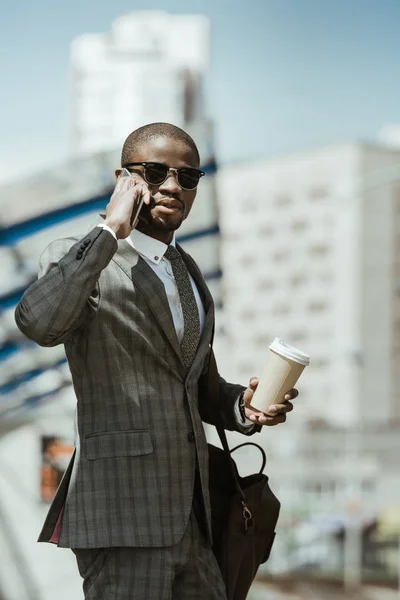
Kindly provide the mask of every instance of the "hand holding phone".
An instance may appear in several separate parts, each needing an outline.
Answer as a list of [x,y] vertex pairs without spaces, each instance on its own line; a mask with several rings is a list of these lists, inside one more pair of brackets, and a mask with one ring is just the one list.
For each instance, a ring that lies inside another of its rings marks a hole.
[[[130,222],[132,229],[136,226],[139,218],[139,214],[143,204],[144,200],[144,194],[139,194],[135,196]],[[126,177],[132,178],[132,174],[125,168],[123,168],[118,178],[128,178]]]
[[106,216],[105,223],[113,229],[118,239],[124,239],[128,237],[138,221],[140,211],[144,202],[149,204],[151,196],[147,184],[143,181],[139,175],[132,174],[126,169],[122,169],[118,177],[117,183],[109,203],[106,208]]

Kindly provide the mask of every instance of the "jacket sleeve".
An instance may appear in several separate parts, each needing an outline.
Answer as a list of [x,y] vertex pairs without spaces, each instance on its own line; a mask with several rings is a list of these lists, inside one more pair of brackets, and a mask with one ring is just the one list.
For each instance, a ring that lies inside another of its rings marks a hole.
[[202,420],[207,423],[213,425],[221,424],[225,430],[236,431],[249,436],[257,432],[261,431],[261,425],[256,425],[250,429],[246,430],[242,429],[236,419],[234,407],[240,396],[247,388],[239,384],[227,383],[218,373],[218,398],[215,398],[210,384],[209,375],[209,361],[207,357],[203,371],[199,381],[199,410]]
[[25,292],[15,311],[15,320],[22,333],[42,346],[54,346],[66,341],[71,334],[95,315],[99,304],[99,292],[97,282],[102,270],[108,265],[118,246],[117,242],[111,234],[100,227],[96,227],[80,241],[70,238],[53,242],[44,252],[40,260],[39,278]]

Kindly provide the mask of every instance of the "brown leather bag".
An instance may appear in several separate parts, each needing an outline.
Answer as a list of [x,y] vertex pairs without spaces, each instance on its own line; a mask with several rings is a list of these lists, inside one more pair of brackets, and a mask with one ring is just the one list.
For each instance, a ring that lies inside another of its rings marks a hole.
[[[223,427],[216,426],[223,449],[209,444],[209,469],[210,473],[209,486],[212,516],[213,550],[220,568],[226,587],[228,600],[245,600],[260,565],[265,562],[269,557],[275,536],[275,531],[280,509],[280,503],[269,487],[268,478],[263,472],[266,462],[265,451],[258,445],[248,441],[230,450]],[[260,471],[247,477],[240,477],[236,464],[231,456],[232,452],[245,445],[254,445],[260,450],[263,459]],[[219,406],[219,377],[213,350],[211,349],[208,378],[208,392],[217,410]]]

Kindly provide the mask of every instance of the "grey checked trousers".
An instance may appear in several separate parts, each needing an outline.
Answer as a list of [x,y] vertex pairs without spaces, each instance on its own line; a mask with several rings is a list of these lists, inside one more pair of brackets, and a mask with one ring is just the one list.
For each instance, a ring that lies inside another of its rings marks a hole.
[[197,520],[192,509],[187,529],[181,541],[173,546],[165,548],[125,548],[79,549],[73,550],[77,560],[79,571],[82,577],[85,600],[226,600],[226,590],[218,566],[211,548],[207,546],[203,535],[200,530]]

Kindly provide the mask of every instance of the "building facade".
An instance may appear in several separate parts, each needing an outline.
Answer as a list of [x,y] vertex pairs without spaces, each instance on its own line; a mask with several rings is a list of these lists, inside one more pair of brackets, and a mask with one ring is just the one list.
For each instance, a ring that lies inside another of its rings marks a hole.
[[351,143],[290,156],[224,166],[218,177],[221,216],[224,322],[229,355],[226,367],[230,377],[245,380],[261,371],[267,357],[269,344],[276,335],[311,355],[311,366],[304,371],[298,386],[302,393],[296,409],[296,419],[305,422],[316,419],[343,426],[359,423],[385,423],[400,416],[400,374],[397,367],[400,341],[399,247],[400,239],[400,151],[379,146]]
[[182,127],[189,123],[204,120],[203,81],[209,65],[210,30],[208,19],[201,15],[173,15],[160,11],[137,11],[121,17],[114,21],[109,33],[82,35],[73,41],[71,49],[71,114],[70,119],[71,151],[74,156],[119,147],[129,132],[146,123],[158,121],[170,122]]

